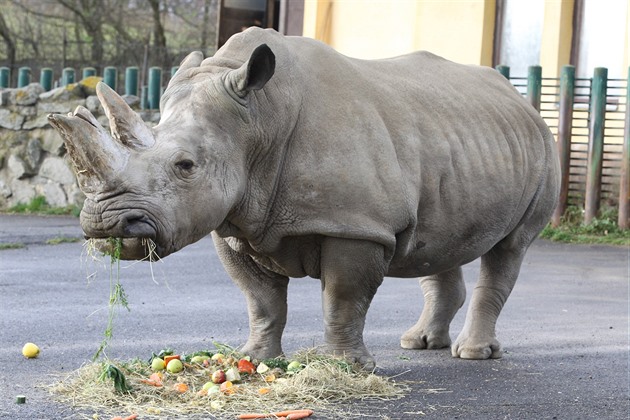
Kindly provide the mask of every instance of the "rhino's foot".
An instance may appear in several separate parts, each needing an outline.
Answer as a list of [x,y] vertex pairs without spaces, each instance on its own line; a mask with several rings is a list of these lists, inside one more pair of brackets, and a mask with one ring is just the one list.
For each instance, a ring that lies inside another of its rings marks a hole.
[[412,326],[401,338],[401,347],[405,349],[440,349],[448,347],[451,343],[451,340],[448,331],[444,332],[426,332],[422,329],[419,330]]
[[375,369],[376,365],[375,360],[371,354],[370,354],[365,346],[357,349],[351,349],[329,348],[328,352],[334,355],[334,356],[341,357],[349,363],[359,365],[363,369],[367,371],[371,371]]
[[503,353],[499,341],[494,338],[476,339],[472,337],[466,338],[458,338],[451,348],[452,356],[457,358],[477,360],[494,359],[498,359],[502,357]]
[[248,342],[238,351],[253,358],[258,360],[269,359],[278,357],[283,356],[283,352],[280,345],[263,345],[256,343],[252,343]]

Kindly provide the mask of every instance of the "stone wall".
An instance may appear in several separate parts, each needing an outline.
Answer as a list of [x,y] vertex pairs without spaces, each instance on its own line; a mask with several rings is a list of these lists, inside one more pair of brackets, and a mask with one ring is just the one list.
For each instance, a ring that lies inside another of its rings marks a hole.
[[[84,198],[78,187],[72,165],[66,155],[66,150],[61,138],[48,122],[47,115],[51,113],[69,113],[81,104],[92,112],[104,126],[108,128],[108,123],[94,89],[100,78],[90,77],[80,82],[46,92],[37,82],[22,88],[0,90],[0,211],[6,210],[20,203],[27,203],[37,196],[44,196],[50,206],[61,207],[72,205],[81,206]],[[139,112],[144,120],[151,124],[159,119],[159,112]],[[134,96],[122,96],[136,110],[139,106],[139,99]]]

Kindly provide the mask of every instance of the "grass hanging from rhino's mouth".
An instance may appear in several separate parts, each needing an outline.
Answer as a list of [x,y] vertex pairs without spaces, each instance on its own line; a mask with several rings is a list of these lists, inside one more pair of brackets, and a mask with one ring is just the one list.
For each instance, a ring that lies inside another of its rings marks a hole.
[[[107,238],[108,246],[106,250],[101,252],[102,257],[106,255],[110,257],[109,270],[109,278],[110,292],[108,306],[108,319],[106,328],[104,332],[104,337],[98,349],[93,357],[94,361],[103,355],[113,336],[113,327],[116,308],[118,306],[122,307],[130,311],[128,304],[127,295],[120,281],[120,264],[123,245],[123,238]],[[146,259],[150,262],[151,276],[155,282],[152,263],[159,259],[155,253],[156,245],[152,240],[147,238],[142,240],[142,244],[148,250]],[[93,259],[99,260],[98,248],[94,239],[89,239],[86,243],[87,255]]]

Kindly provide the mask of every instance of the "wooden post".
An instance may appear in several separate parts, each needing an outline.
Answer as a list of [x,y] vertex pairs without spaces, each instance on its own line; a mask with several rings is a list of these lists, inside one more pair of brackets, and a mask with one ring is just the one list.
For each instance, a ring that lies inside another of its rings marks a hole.
[[67,67],[63,69],[62,74],[62,86],[66,86],[75,82],[75,70],[72,68]]
[[10,68],[6,67],[0,67],[0,89],[7,88],[9,88],[10,82]]
[[51,68],[42,68],[40,72],[40,84],[44,89],[45,91],[49,91],[52,89],[53,79],[53,69]]
[[97,75],[96,74],[96,69],[93,67],[87,67],[82,69],[82,79],[85,79],[89,77]]
[[528,100],[533,107],[538,111],[540,110],[541,93],[542,79],[542,67],[537,65],[528,67],[527,92],[527,96]]
[[625,230],[629,228],[630,208],[630,68],[628,69],[627,90],[626,101],[624,141],[623,148],[620,183],[618,222],[618,227]]
[[138,77],[139,71],[138,67],[132,66],[134,67],[127,67],[125,71],[125,95],[129,95],[138,96]]
[[103,80],[105,84],[106,84],[110,87],[115,91],[117,90],[117,82],[118,76],[117,67],[108,66],[104,68],[103,75]]
[[510,78],[510,67],[506,65],[498,65],[496,68],[497,71],[501,74],[507,79],[509,80]]
[[572,124],[572,120],[574,101],[575,73],[575,67],[570,65],[564,65],[561,71],[559,99],[559,108],[558,127],[557,144],[560,161],[561,173],[561,186],[559,200],[558,204],[552,218],[552,226],[556,227],[560,225],[561,219],[565,212],[568,204],[569,185]]
[[148,97],[148,109],[158,109],[159,107],[160,95],[161,91],[162,71],[160,67],[151,67],[149,70]]
[[601,185],[603,161],[604,128],[606,105],[607,77],[607,68],[599,67],[595,68],[591,90],[588,155],[585,205],[584,224],[589,224],[596,216],[599,209],[601,194]]
[[18,88],[22,88],[28,86],[29,83],[30,85],[31,75],[31,69],[28,67],[21,67],[19,68],[18,77]]

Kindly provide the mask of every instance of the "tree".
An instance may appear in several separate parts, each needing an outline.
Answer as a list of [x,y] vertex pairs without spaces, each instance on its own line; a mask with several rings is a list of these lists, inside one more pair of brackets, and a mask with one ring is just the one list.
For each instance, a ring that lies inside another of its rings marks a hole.
[[9,29],[1,9],[0,10],[0,37],[2,37],[6,46],[8,59],[8,68],[14,68],[16,59],[16,45],[10,30]]

